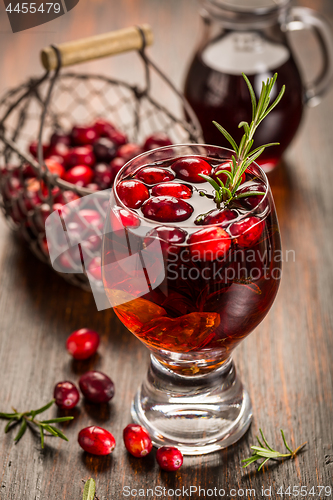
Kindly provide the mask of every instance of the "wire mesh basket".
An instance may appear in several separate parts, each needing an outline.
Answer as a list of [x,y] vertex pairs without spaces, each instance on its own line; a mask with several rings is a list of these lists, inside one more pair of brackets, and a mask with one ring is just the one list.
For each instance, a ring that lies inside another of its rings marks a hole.
[[[115,123],[126,135],[130,143],[140,143],[152,133],[165,132],[173,143],[192,142],[202,142],[200,126],[191,108],[169,79],[160,71],[147,55],[146,46],[152,44],[152,32],[148,25],[139,27],[133,27],[79,41],[67,43],[57,47],[49,47],[42,52],[42,59],[46,72],[42,77],[30,79],[18,87],[7,92],[0,101],[0,202],[2,210],[11,227],[27,242],[34,253],[43,261],[50,264],[49,254],[45,234],[45,219],[59,206],[92,193],[96,186],[84,187],[66,181],[51,169],[44,158],[47,148],[43,142],[55,132],[70,131],[75,124],[90,123],[102,118]],[[144,84],[140,86],[100,75],[63,72],[62,67],[134,49],[143,63]],[[64,279],[89,291],[90,287],[84,268],[82,274],[77,274],[77,254],[70,253],[64,257]],[[165,84],[178,102],[179,114],[174,113],[152,94],[152,76]],[[101,239],[100,222],[93,225],[88,217],[82,217],[79,212],[80,221],[94,237]],[[80,209],[94,210],[104,220],[106,205],[100,202],[91,209],[88,195],[87,202],[81,198]],[[91,249],[91,261],[101,254],[97,244]],[[38,144],[32,148],[31,143],[38,139]]]

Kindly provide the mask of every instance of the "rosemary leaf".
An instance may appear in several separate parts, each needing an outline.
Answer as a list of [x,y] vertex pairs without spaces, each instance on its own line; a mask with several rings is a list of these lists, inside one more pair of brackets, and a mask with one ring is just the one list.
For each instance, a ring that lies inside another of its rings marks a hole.
[[85,484],[83,494],[83,499],[81,500],[94,500],[95,496],[96,487],[94,479],[91,478],[87,480],[87,481]]
[[26,419],[23,419],[21,425],[21,426],[18,433],[14,439],[14,441],[18,442],[24,434],[27,428],[27,423]]
[[238,153],[238,147],[235,141],[232,137],[221,125],[214,121],[213,122],[213,123],[224,136],[232,146],[235,152]]
[[32,413],[35,415],[42,413],[51,407],[55,401],[55,399],[52,399],[49,403],[42,407],[38,409],[33,411]]

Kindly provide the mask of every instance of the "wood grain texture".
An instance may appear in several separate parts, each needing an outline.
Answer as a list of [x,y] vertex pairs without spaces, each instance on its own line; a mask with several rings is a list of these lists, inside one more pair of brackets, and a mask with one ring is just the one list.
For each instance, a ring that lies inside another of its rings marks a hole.
[[[172,474],[159,471],[153,453],[141,461],[129,456],[122,445],[122,429],[130,420],[131,399],[147,368],[149,352],[119,322],[112,311],[97,312],[92,296],[67,284],[50,269],[38,261],[11,233],[1,217],[0,225],[0,410],[7,411],[12,405],[20,409],[35,407],[51,399],[55,382],[68,379],[77,382],[79,375],[89,368],[99,369],[110,375],[116,385],[116,394],[111,403],[100,409],[82,401],[74,414],[75,420],[63,426],[70,443],[47,437],[45,450],[41,451],[37,437],[28,432],[17,446],[13,444],[13,434],[2,434],[5,423],[0,421],[0,499],[5,500],[74,500],[82,498],[83,479],[96,478],[98,500],[121,500],[124,484],[136,489],[153,487],[180,488],[195,485],[203,488],[254,489],[261,499],[261,487],[272,487],[272,498],[282,498],[276,494],[279,487],[332,485],[333,465],[333,340],[332,323],[333,269],[332,229],[333,201],[332,135],[333,93],[329,92],[320,107],[307,111],[302,127],[280,168],[270,178],[278,211],[284,250],[295,250],[295,261],[284,262],[283,280],[275,304],[262,324],[236,349],[235,358],[238,369],[249,391],[254,406],[254,419],[251,429],[238,444],[221,452],[202,457],[186,457],[182,469]],[[41,72],[38,57],[39,50],[47,45],[145,22],[153,25],[155,40],[152,54],[179,86],[198,35],[199,22],[195,3],[190,0],[159,2],[155,0],[81,0],[78,6],[67,15],[39,28],[11,35],[2,3],[0,7],[1,90],[18,84],[26,77]],[[257,473],[254,466],[244,471],[240,464],[241,459],[248,456],[259,427],[263,428],[269,441],[280,447],[279,429],[283,428],[293,447],[308,440],[306,450],[294,461],[266,466],[263,473]],[[95,423],[110,429],[116,437],[117,446],[112,456],[101,458],[91,457],[80,449],[76,442],[79,429]],[[65,341],[70,332],[83,326],[98,330],[102,338],[98,355],[86,362],[74,363],[65,352]],[[116,74],[121,71],[125,77],[133,78],[134,67],[128,64],[128,55],[84,65],[83,70]],[[305,34],[296,34],[295,43],[306,57],[303,69],[310,79],[318,57],[311,39]],[[332,20],[333,6],[331,0],[305,0],[302,5],[319,9]],[[55,408],[46,415],[60,415]]]

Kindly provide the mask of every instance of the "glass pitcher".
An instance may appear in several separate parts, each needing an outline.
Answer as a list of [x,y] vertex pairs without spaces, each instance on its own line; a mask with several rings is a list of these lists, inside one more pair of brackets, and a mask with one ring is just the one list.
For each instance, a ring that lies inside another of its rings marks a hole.
[[[278,71],[278,79],[275,89],[276,96],[284,83],[286,87],[286,92],[281,102],[258,129],[256,136],[258,145],[273,142],[279,142],[280,146],[268,147],[259,159],[259,163],[265,171],[270,171],[275,167],[296,133],[301,121],[304,105],[316,106],[332,81],[333,71],[333,39],[331,27],[313,10],[303,7],[291,7],[291,0],[201,0],[201,14],[204,25],[203,36],[188,71],[185,83],[185,95],[199,118],[206,143],[230,147],[224,138],[211,122],[215,120],[225,127],[239,143],[243,130],[238,128],[239,121],[250,121],[251,113],[251,104],[246,84],[241,74],[243,72],[249,77],[258,98],[261,88],[261,82]],[[302,29],[312,27],[317,36],[323,55],[323,66],[320,76],[308,87],[303,82],[288,40],[288,32]]]

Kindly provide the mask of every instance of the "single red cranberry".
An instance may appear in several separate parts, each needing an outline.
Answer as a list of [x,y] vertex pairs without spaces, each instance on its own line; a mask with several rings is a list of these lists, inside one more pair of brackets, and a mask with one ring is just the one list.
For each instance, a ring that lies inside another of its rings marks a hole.
[[[231,172],[231,166],[230,162],[226,162],[228,163],[223,163],[215,168],[213,173],[211,176],[215,181],[218,177],[225,185],[228,179],[228,178],[227,174],[223,173],[217,175],[217,172],[224,170]],[[244,172],[241,177],[241,183],[245,182],[246,178],[245,172]]]
[[135,424],[129,424],[123,431],[123,438],[125,446],[128,452],[132,455],[139,458],[145,456],[151,452],[152,448],[152,442],[147,430],[143,427],[139,425]]
[[261,236],[263,232],[265,226],[265,222],[254,216],[250,216],[231,225],[229,229],[231,235],[235,238],[238,245],[242,247],[249,247],[257,243]]
[[[37,158],[38,154],[38,141],[33,141],[29,146],[29,150],[30,154],[36,158]],[[47,155],[49,147],[49,145],[45,144],[43,144],[42,147],[43,151],[43,155],[44,157]]]
[[209,163],[204,160],[204,159],[196,157],[187,157],[176,160],[171,166],[172,170],[175,172],[177,177],[188,182],[199,183],[207,182],[198,175],[200,174],[209,175],[212,169]]
[[[83,223],[86,222],[89,227],[96,229],[98,231],[102,231],[104,226],[104,220],[103,220],[101,215],[100,214],[97,210],[90,209],[86,208],[88,209],[81,209],[75,216],[74,220],[79,223],[82,223],[82,218],[83,219]],[[86,226],[82,224],[84,228],[88,226]]]
[[53,146],[58,144],[62,144],[68,147],[72,146],[71,145],[71,138],[70,134],[66,134],[62,132],[55,132],[51,135],[50,140],[50,145]]
[[92,276],[95,280],[100,281],[102,278],[101,259],[101,257],[97,256],[92,259],[89,263],[87,267],[87,271],[88,271],[90,276]]
[[173,180],[175,177],[175,175],[166,169],[158,167],[143,167],[135,174],[135,178],[140,180],[146,184],[151,185],[164,182]]
[[87,189],[92,190],[90,191],[96,192],[100,190],[101,188],[98,184],[94,183],[90,183],[86,185]]
[[79,391],[73,383],[68,381],[60,382],[55,386],[54,392],[54,396],[55,402],[58,407],[62,409],[71,409],[75,407],[78,403],[80,398]]
[[65,174],[65,168],[61,164],[54,160],[50,158],[45,160],[45,163],[48,169],[51,173],[56,175],[60,177],[61,178],[63,178]]
[[93,170],[89,167],[85,165],[79,165],[74,167],[73,167],[65,173],[64,177],[62,178],[68,182],[78,185],[82,186],[86,186],[88,184],[92,181],[94,175]]
[[95,122],[93,126],[95,130],[98,137],[108,137],[109,132],[115,130],[115,128],[113,124],[106,120],[101,118],[100,118],[95,121]]
[[125,180],[120,182],[117,186],[117,192],[119,197],[124,204],[129,208],[135,209],[140,207],[149,197],[149,191],[147,187],[141,182],[137,180]]
[[168,196],[160,196],[158,197],[151,198],[147,201],[146,201],[142,207],[142,211],[145,217],[151,220],[159,222],[180,222],[188,219],[192,215],[193,211],[193,207],[189,204],[183,200]]
[[229,225],[231,220],[235,220],[238,216],[237,212],[233,210],[226,209],[222,210],[216,209],[208,213],[204,218],[201,223],[203,225],[217,224],[223,228],[228,226]]
[[160,184],[153,187],[151,191],[152,196],[172,196],[176,198],[188,199],[192,197],[193,191],[190,186],[175,182],[165,182],[164,184]]
[[109,139],[107,138],[100,138],[94,143],[93,147],[93,151],[97,161],[109,163],[116,155],[117,151],[117,147],[115,143]]
[[111,453],[114,449],[116,444],[114,436],[108,431],[100,427],[96,426],[91,426],[83,429],[79,432],[78,438],[78,442],[81,448],[85,451],[94,455],[107,455]]
[[183,456],[181,452],[175,447],[163,446],[157,450],[156,455],[156,459],[161,469],[167,471],[175,471],[179,469],[183,463]]
[[92,330],[86,328],[82,328],[73,332],[68,338],[66,342],[66,349],[75,359],[80,360],[86,359],[90,357],[95,354],[98,348],[100,340],[98,333]]
[[89,371],[80,377],[79,384],[80,388],[85,397],[89,402],[96,403],[103,403],[107,402],[113,398],[115,392],[114,385],[112,381],[108,376],[101,372],[97,371]]
[[158,226],[147,233],[144,241],[147,247],[154,239],[158,238],[160,241],[163,254],[167,257],[171,252],[175,254],[179,253],[182,247],[174,245],[179,245],[185,242],[187,234],[187,232],[180,228],[167,226]]
[[63,157],[56,155],[52,155],[47,157],[48,160],[51,160],[63,166],[65,166],[65,161]]
[[116,129],[109,129],[107,133],[107,137],[117,145],[118,147],[123,145],[127,143],[128,141],[126,134]]
[[[246,186],[240,186],[236,193],[237,196],[241,194],[255,192],[261,192],[266,193],[267,187],[262,183],[254,182]],[[236,200],[242,203],[247,209],[251,210],[257,207],[263,200],[265,195],[252,195]],[[264,202],[260,208],[265,209],[268,205],[268,199],[267,196]]]
[[112,170],[113,177],[112,182],[112,184],[116,176],[122,167],[125,165],[126,161],[124,158],[121,158],[117,156],[110,162],[110,166]]
[[74,126],[71,132],[71,136],[73,144],[77,145],[77,146],[90,144],[90,145],[94,143],[94,142],[97,138],[97,134],[93,126],[80,126],[76,125],[78,126]]
[[110,220],[111,228],[114,232],[123,230],[125,228],[135,228],[140,226],[140,219],[136,215],[124,208],[114,207],[110,212]]
[[146,138],[146,139],[143,147],[145,151],[155,149],[160,147],[172,145],[172,142],[168,136],[163,132],[157,132]]
[[47,156],[47,158],[51,158],[49,157],[54,156],[60,157],[62,158],[62,162],[65,163],[65,160],[70,150],[70,148],[66,145],[62,143],[57,143],[49,148]]
[[133,143],[128,143],[119,147],[118,152],[117,150],[117,155],[125,160],[126,162],[142,153],[143,152],[142,148],[138,145]]
[[190,235],[188,242],[192,257],[196,257],[203,261],[211,261],[223,259],[227,253],[231,245],[231,239],[229,234],[225,230],[218,226],[216,227],[202,229]]
[[57,259],[56,263],[60,271],[65,273],[69,272],[81,271],[82,267],[81,254],[78,246],[76,245],[63,252]]
[[94,168],[94,181],[100,188],[101,189],[105,189],[110,188],[114,179],[114,175],[113,170],[111,166],[103,163],[98,163]]
[[93,233],[88,236],[87,235],[83,241],[81,241],[81,246],[86,249],[93,253],[96,252],[101,249],[102,242],[102,238],[94,233]]
[[24,193],[22,199],[20,199],[21,207],[24,206],[27,211],[31,210],[38,206],[42,204],[44,200],[42,198],[43,196],[41,183],[37,179],[31,178],[26,181]]
[[96,160],[94,155],[92,146],[84,146],[82,147],[77,147],[70,150],[65,157],[65,163],[68,169],[69,168],[79,165],[86,165],[91,167],[95,164]]

